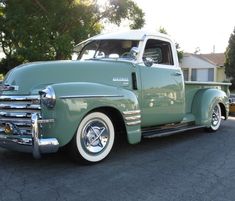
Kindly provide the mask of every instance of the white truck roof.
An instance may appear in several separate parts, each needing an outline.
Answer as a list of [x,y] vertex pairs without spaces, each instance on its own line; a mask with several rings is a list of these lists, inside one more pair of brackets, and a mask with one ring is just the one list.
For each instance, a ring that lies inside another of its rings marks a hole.
[[170,39],[171,41],[171,39],[168,35],[157,32],[152,32],[144,30],[129,30],[131,31],[119,32],[103,34],[100,34],[93,37],[88,40],[106,40],[110,39],[119,40],[145,40],[143,39],[147,36],[153,36]]

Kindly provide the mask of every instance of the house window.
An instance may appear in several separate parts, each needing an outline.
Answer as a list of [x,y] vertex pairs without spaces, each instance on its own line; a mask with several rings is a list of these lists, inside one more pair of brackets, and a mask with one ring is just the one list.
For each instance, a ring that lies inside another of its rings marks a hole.
[[191,78],[192,81],[197,81],[197,69],[192,69],[192,73]]
[[189,80],[189,69],[181,69],[183,70],[184,80],[187,81]]
[[208,69],[192,69],[192,73],[191,80],[194,81],[206,82],[210,81],[214,81],[214,69],[212,68]]
[[208,69],[208,81],[214,81],[214,69],[212,68],[210,69]]

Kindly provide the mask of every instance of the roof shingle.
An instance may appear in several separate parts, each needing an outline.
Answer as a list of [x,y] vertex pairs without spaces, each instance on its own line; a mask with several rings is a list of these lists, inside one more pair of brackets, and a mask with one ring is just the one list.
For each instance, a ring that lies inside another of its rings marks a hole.
[[225,60],[225,54],[223,53],[213,53],[209,54],[201,54],[197,55],[207,60],[212,63],[213,63],[217,66],[222,66],[220,67],[224,66]]

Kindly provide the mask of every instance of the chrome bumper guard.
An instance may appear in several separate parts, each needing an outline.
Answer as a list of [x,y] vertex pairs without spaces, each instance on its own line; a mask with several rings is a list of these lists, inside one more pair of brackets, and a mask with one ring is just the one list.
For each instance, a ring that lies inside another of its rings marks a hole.
[[53,153],[58,151],[59,147],[59,143],[57,139],[55,138],[39,138],[39,124],[50,123],[54,122],[54,119],[39,119],[38,114],[34,112],[31,116],[32,133],[32,137],[30,138],[23,138],[22,136],[18,135],[15,136],[13,135],[0,134],[0,145],[1,147],[17,151],[33,153],[34,158],[40,158],[42,153]]

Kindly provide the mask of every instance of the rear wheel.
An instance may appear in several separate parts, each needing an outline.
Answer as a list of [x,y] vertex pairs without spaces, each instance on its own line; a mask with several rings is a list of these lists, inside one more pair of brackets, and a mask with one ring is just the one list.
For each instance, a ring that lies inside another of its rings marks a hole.
[[113,146],[115,135],[114,128],[113,124],[111,120],[106,114],[99,112],[94,112],[87,115],[81,122],[78,128],[72,144],[71,150],[72,154],[75,159],[83,162],[90,163],[98,162],[106,158],[110,153]]
[[213,107],[211,115],[211,123],[210,127],[207,128],[208,131],[214,132],[218,130],[221,124],[221,108],[219,104],[217,104]]

